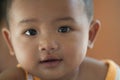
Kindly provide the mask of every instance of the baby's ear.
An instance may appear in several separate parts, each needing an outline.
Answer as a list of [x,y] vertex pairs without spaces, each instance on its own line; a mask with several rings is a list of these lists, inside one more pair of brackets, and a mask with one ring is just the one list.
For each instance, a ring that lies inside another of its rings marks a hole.
[[9,49],[11,55],[14,55],[14,52],[13,47],[11,41],[10,31],[6,28],[2,28],[2,34]]
[[95,40],[96,40],[96,37],[99,32],[101,25],[100,21],[98,20],[94,20],[96,21],[92,21],[92,22],[89,29],[89,37],[88,48],[93,48]]

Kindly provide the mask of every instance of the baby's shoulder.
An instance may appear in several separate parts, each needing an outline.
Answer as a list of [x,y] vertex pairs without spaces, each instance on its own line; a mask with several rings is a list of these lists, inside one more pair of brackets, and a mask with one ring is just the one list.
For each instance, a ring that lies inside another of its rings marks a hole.
[[[86,78],[84,80],[88,80],[89,79],[89,80],[105,80],[105,77],[106,77],[107,71],[108,70],[108,66],[103,61],[95,60],[96,59],[88,58],[89,57],[85,58],[85,60],[83,61],[83,63],[80,65],[80,74],[84,75],[84,78],[86,76]],[[86,78],[88,78],[86,79]]]
[[25,73],[23,69],[15,67],[11,67],[13,68],[10,68],[6,70],[1,73],[0,74],[0,80],[25,80]]
[[91,79],[96,80],[111,80],[109,79],[114,80],[119,80],[120,78],[120,77],[117,77],[117,75],[120,75],[120,69],[116,63],[114,61],[110,60],[98,60],[90,58],[86,58],[81,65],[82,68],[83,66],[83,71],[84,69],[87,75],[85,76],[91,77],[89,78],[93,78],[88,80],[93,80]]

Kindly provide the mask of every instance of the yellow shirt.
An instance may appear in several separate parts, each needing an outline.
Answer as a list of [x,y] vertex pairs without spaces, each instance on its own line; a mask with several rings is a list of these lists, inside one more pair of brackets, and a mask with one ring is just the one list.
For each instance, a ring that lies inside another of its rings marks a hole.
[[105,80],[120,80],[120,70],[119,66],[112,61],[110,60],[104,60],[105,64],[109,65],[108,66],[108,70]]

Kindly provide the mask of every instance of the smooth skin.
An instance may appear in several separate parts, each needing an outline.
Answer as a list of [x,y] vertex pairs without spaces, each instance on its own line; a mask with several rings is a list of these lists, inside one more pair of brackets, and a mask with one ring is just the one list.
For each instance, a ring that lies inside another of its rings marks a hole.
[[[36,76],[41,78],[41,80],[104,80],[106,74],[107,68],[104,63],[88,58],[86,58],[87,49],[93,45],[97,34],[99,30],[100,26],[100,24],[98,20],[89,22],[86,14],[84,10],[84,4],[82,0],[29,0],[14,0],[11,7],[9,14],[9,29],[5,28],[2,31],[8,46],[11,54],[16,56],[16,57],[22,68],[26,70],[30,73]],[[41,62],[49,58],[54,58],[59,60],[61,60],[56,63],[50,64],[51,65],[42,64]]]

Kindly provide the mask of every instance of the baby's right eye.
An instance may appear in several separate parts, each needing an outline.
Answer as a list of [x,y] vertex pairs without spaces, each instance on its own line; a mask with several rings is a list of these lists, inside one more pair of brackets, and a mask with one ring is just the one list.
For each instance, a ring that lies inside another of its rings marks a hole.
[[26,31],[25,30],[25,34],[29,36],[35,36],[37,33],[38,32],[34,29],[30,29]]

